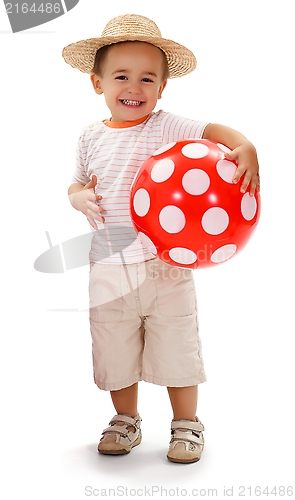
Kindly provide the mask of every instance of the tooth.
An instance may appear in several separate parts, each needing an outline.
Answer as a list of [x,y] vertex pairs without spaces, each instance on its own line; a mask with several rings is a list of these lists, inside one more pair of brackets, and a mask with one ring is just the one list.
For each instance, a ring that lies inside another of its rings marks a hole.
[[141,102],[139,101],[133,101],[125,99],[124,101],[123,99],[123,103],[128,105],[139,106]]

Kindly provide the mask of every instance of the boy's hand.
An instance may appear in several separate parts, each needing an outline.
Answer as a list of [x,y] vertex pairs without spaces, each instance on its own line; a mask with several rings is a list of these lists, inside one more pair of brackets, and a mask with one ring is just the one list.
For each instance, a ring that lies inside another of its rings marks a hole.
[[246,142],[237,147],[230,152],[229,153],[225,153],[225,157],[230,160],[235,160],[238,165],[236,172],[233,178],[233,183],[237,183],[244,174],[244,178],[241,187],[240,191],[244,194],[250,183],[250,195],[253,196],[255,192],[255,189],[259,193],[260,189],[259,166],[255,147],[251,143]]
[[82,212],[86,217],[88,221],[94,229],[98,230],[95,220],[104,223],[104,218],[101,214],[104,210],[98,206],[97,201],[102,199],[101,195],[95,195],[95,189],[97,182],[97,176],[93,175],[90,182],[83,187],[83,189],[73,193],[69,196],[72,206],[76,209]]

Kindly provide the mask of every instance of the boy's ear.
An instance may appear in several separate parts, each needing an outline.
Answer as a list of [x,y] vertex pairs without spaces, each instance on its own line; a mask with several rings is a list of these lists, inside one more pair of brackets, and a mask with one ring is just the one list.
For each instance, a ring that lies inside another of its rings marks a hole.
[[158,91],[158,99],[161,99],[162,95],[162,93],[167,84],[167,80],[164,80],[160,87]]
[[100,84],[99,76],[95,74],[91,74],[90,77],[93,87],[96,93],[100,95],[103,94],[103,91]]

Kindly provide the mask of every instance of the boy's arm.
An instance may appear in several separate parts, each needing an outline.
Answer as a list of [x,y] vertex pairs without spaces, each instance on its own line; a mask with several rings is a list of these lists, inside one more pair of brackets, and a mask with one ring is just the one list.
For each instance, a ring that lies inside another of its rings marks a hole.
[[214,142],[218,142],[232,149],[230,153],[225,153],[225,157],[230,160],[235,160],[238,166],[232,182],[237,183],[244,174],[244,178],[241,187],[241,192],[245,192],[250,183],[250,195],[254,195],[255,190],[260,191],[259,168],[256,150],[252,143],[244,136],[239,132],[229,127],[218,124],[209,123],[206,127],[203,134],[203,138]]
[[85,185],[77,183],[71,184],[68,190],[69,199],[72,205],[75,209],[80,211],[86,215],[87,219],[91,225],[94,229],[98,229],[95,220],[102,222],[104,222],[104,218],[101,216],[102,208],[98,206],[97,201],[102,199],[102,195],[95,195],[95,188],[97,183],[97,179],[95,175],[93,175],[90,182]]

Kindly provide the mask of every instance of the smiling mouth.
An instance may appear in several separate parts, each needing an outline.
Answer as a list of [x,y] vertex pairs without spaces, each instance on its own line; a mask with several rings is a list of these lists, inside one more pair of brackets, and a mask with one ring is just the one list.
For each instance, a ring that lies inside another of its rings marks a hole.
[[142,102],[144,101],[139,101],[124,99],[122,99],[119,101],[126,105],[131,106],[139,106],[144,103]]

